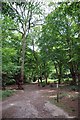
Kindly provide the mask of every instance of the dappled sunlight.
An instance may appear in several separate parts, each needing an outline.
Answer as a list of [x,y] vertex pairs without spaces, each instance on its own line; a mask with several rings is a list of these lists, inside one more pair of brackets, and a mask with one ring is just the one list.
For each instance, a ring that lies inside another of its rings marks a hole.
[[55,90],[50,90],[47,92],[52,93],[50,92],[55,92]]
[[[56,98],[58,96],[56,95],[46,95],[46,98]],[[45,96],[40,96],[43,98],[45,98]]]
[[[79,13],[80,13],[79,9],[80,3],[73,1],[77,0],[71,0],[74,2],[60,2],[63,0],[25,0],[25,2],[21,2],[17,3],[16,1],[12,2],[5,0],[1,3],[2,11],[2,16],[0,22],[2,24],[1,26],[3,46],[4,47],[0,46],[0,50],[2,49],[2,60],[0,60],[2,67],[0,79],[1,79],[0,88],[0,105],[2,101],[3,107],[3,118],[51,118],[59,117],[61,118],[67,116],[58,110],[60,109],[55,107],[58,106],[67,111],[71,115],[77,115],[78,110],[77,109],[78,97],[80,97],[79,90],[80,69],[79,62],[80,64],[79,47],[80,43],[79,42]],[[44,108],[45,105],[45,110]]]
[[78,96],[78,92],[73,92],[75,93],[67,93],[65,97],[70,98],[77,98]]
[[40,89],[42,90],[38,90],[43,93],[50,91],[46,89],[44,90]]
[[69,98],[73,96],[69,95],[68,95]]
[[43,92],[45,91],[43,90],[39,90]]
[[56,98],[58,96],[55,95],[53,96],[47,96],[50,98]]
[[[50,90],[49,89],[45,90],[46,92],[51,93],[51,92],[55,92],[55,90]],[[39,90],[42,92],[44,92],[44,90]]]
[[24,90],[21,90],[22,93],[24,93]]
[[12,103],[8,105],[13,106],[16,104]]
[[79,94],[79,92],[75,92],[75,94]]

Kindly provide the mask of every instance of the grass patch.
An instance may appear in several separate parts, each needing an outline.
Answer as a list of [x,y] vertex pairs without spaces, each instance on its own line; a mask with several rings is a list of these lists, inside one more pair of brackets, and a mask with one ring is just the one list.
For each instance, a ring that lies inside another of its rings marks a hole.
[[78,91],[80,89],[78,85],[65,85],[65,83],[62,87],[62,85],[59,85],[60,90],[61,89],[65,89],[71,91]]
[[[73,104],[75,104],[76,100],[78,97],[78,95],[76,94],[72,95],[74,94],[71,94],[63,92],[64,93],[59,93],[59,102],[57,102],[57,97],[54,98],[50,98],[50,102],[53,104],[54,104],[59,107],[63,109],[65,110],[63,111],[65,111],[71,115],[73,114],[75,116],[76,115],[76,111],[77,111],[74,105],[73,107]],[[70,103],[66,102],[70,99]],[[74,103],[71,102],[72,100],[73,102]],[[62,98],[63,98],[63,99],[62,100]],[[65,100],[66,100],[66,101],[65,102]],[[71,105],[71,103],[72,103],[72,104]]]
[[55,99],[50,99],[50,101],[51,103],[56,105],[57,106],[63,109],[65,109],[63,110],[69,113],[71,112],[71,108],[70,110],[68,105],[66,105],[60,101],[60,98],[58,103],[57,101],[57,98]]
[[57,97],[55,98],[51,98],[50,101],[51,103],[57,105],[58,107],[65,108],[64,104],[60,102],[60,98],[58,103],[57,101]]
[[2,98],[3,100],[8,97],[9,97],[15,93],[15,91],[13,90],[5,90],[3,91],[2,92]]

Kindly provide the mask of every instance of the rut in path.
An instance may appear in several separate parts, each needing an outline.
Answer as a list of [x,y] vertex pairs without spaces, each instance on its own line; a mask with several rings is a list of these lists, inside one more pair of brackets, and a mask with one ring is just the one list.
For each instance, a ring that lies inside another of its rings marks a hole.
[[67,113],[66,114],[63,110],[52,104],[44,97],[43,98],[42,90],[37,87],[39,86],[35,85],[26,85],[25,88],[24,92],[23,90],[17,91],[17,93],[9,98],[7,100],[3,101],[2,106],[2,118],[57,118],[55,117],[62,118],[70,118]]

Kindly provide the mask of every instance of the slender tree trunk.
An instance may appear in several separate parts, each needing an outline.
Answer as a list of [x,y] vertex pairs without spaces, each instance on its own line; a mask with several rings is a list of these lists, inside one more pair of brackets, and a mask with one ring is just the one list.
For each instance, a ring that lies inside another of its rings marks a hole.
[[56,71],[56,75],[58,79],[58,83],[59,85],[61,81],[59,72],[58,67],[59,66],[55,63],[54,63]]
[[40,64],[39,70],[40,78],[40,79],[42,85],[42,75],[41,66]]
[[77,84],[79,84],[80,86],[80,70],[77,68],[79,68],[79,64],[77,63],[75,63],[75,68],[76,74],[76,78],[77,82],[76,80]]
[[46,81],[46,85],[48,83],[47,80],[47,76],[45,76]]
[[73,64],[74,63],[70,62],[70,70],[73,81],[72,84],[75,85],[76,85],[76,75]]
[[[44,73],[45,81],[46,79],[46,85],[48,83],[47,80],[48,76],[46,71]],[[46,63],[44,63],[44,69],[45,71],[46,69]]]
[[59,82],[57,83],[61,84],[62,74],[62,63],[60,61],[59,66]]
[[42,84],[42,76],[40,76],[39,79]]
[[58,75],[58,84],[62,83],[61,82],[60,75]]

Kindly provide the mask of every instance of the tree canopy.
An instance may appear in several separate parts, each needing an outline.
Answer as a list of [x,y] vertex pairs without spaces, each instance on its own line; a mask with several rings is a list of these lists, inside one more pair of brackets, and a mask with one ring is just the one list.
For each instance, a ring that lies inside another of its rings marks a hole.
[[39,80],[40,76],[41,77],[46,80],[46,84],[47,83],[47,79],[50,78],[57,80],[59,84],[64,81],[65,78],[70,79],[72,80],[72,84],[77,84],[77,83],[80,79],[80,65],[79,67],[80,61],[80,57],[79,53],[80,49],[80,42],[79,38],[80,34],[79,31],[80,23],[79,19],[80,17],[79,12],[80,2],[66,2],[56,3],[50,2],[49,7],[53,8],[50,13],[46,16],[43,11],[43,6],[42,2],[31,1],[27,1],[25,2],[2,2],[2,16],[1,20],[2,40],[2,57],[3,61],[2,68],[2,73],[6,73],[8,77],[6,78],[5,79],[6,83],[13,81],[14,83],[15,75],[19,73],[20,73],[19,79],[18,82],[19,85],[19,89],[22,89],[22,86],[23,82],[29,82]]

